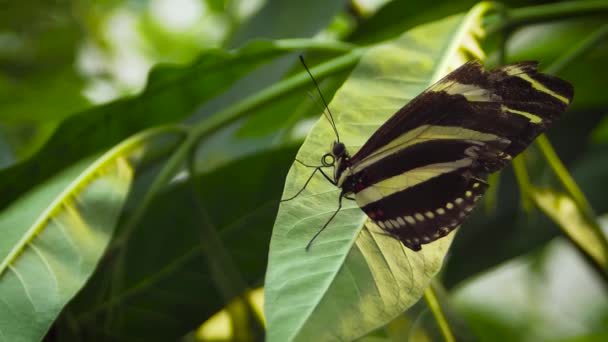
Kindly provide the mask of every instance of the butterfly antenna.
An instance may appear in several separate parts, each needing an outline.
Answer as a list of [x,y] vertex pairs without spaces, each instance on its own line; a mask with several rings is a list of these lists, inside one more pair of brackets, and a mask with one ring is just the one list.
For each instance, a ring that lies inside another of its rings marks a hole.
[[309,75],[313,82],[327,111],[329,114],[329,120],[332,127],[336,135],[337,141],[340,142],[339,136],[335,123],[333,116],[327,102],[322,93],[318,84],[318,83],[310,71],[306,64],[302,55],[300,55],[299,58],[302,64],[306,71]]
[[312,102],[321,110],[323,114],[327,119],[330,123],[332,122],[329,115],[328,115],[325,107],[321,104],[318,101],[311,92],[309,92],[307,93]]

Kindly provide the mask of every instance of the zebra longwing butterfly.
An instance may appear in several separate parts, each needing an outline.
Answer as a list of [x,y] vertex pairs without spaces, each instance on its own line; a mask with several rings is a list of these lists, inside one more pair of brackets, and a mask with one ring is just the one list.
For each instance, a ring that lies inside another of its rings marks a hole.
[[[317,170],[330,182],[341,189],[338,208],[325,224],[312,238],[306,248],[325,229],[341,208],[343,198],[353,199],[369,218],[387,234],[399,240],[408,248],[418,252],[423,244],[428,244],[448,234],[465,220],[488,187],[487,176],[501,169],[514,157],[520,153],[540,134],[546,130],[567,108],[573,97],[573,87],[566,81],[537,71],[537,62],[523,62],[507,65],[488,71],[477,61],[469,61],[427,89],[404,106],[379,128],[355,154],[351,156],[340,139],[324,96],[318,91],[327,109],[328,118],[337,136],[330,152],[324,155],[319,166],[303,165],[316,168],[301,190],[288,200],[293,199],[303,191]],[[328,167],[335,169],[332,176],[322,170]],[[302,60],[305,67],[318,89],[316,81]]]

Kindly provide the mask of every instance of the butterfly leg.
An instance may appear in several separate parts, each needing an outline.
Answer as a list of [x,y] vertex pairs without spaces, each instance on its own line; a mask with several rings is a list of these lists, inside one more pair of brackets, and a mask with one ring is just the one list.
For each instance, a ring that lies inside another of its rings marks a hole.
[[295,161],[302,165],[306,167],[313,168],[319,168],[324,167],[323,165],[319,166],[315,165],[310,165],[303,162],[297,159],[295,159]]
[[313,242],[320,234],[329,224],[335,217],[340,210],[341,210],[342,204],[342,199],[344,196],[344,194],[341,194],[339,198],[339,203],[338,207],[334,212],[329,219],[323,226],[320,230],[315,233],[315,234],[308,243],[305,249],[306,249],[307,252],[310,248]]
[[302,193],[309,183],[316,173],[316,172],[320,170],[320,167],[317,167],[311,174],[306,181],[301,189],[294,195],[293,196],[286,199],[281,199],[280,202],[284,202],[289,201],[294,199]]
[[337,181],[334,180],[326,174],[325,173],[322,169],[322,168],[329,167],[333,167],[335,172],[335,167],[332,163],[332,165],[319,165],[321,166],[311,165],[307,164],[297,159],[295,159],[295,161],[306,167],[313,168],[314,168],[320,171],[325,178],[331,183],[334,185],[337,185]]
[[296,161],[303,165],[307,167],[314,167],[315,169],[308,178],[301,189],[293,196],[286,199],[281,199],[280,202],[284,202],[292,200],[301,194],[307,186],[312,179],[318,170],[330,183],[334,185],[338,184],[326,174],[322,169],[322,168],[326,166],[314,166],[306,164],[296,159]]

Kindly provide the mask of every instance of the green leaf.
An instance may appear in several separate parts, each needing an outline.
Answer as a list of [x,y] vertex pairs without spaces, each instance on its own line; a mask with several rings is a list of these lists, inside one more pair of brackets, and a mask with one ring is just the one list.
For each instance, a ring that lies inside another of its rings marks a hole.
[[[410,251],[396,240],[378,233],[378,228],[373,226],[359,208],[349,202],[314,243],[308,253],[304,248],[312,236],[328,219],[337,206],[339,190],[319,177],[314,179],[300,196],[281,205],[273,232],[266,281],[266,302],[265,309],[268,326],[267,339],[271,341],[356,339],[388,322],[412,305],[419,299],[432,278],[439,270],[454,234],[423,247],[421,252]],[[468,15],[452,17],[413,29],[398,39],[369,49],[351,76],[334,97],[331,106],[341,137],[350,152],[356,151],[374,131],[398,109],[450,70],[460,65],[471,55],[483,59],[483,53],[479,50],[478,39],[483,32],[480,26],[480,16],[492,7],[484,3],[474,8]],[[327,121],[321,118],[314,127],[298,154],[298,159],[308,163],[317,163],[328,148],[334,136]],[[311,170],[294,163],[286,181],[284,197],[292,196],[303,186]]]
[[574,337],[567,338],[558,340],[560,342],[602,342],[608,340],[608,332],[602,331],[603,332],[599,332],[591,333]]
[[306,1],[294,0],[268,0],[260,10],[250,19],[236,30],[229,41],[228,46],[233,47],[237,47],[253,39],[277,39],[311,37],[326,27],[334,16],[342,9],[346,6],[347,1],[343,0],[328,1],[322,0],[310,0]]
[[144,129],[181,120],[192,114],[195,109],[228,88],[231,84],[262,63],[266,62],[294,48],[277,42],[256,42],[236,51],[211,50],[202,54],[198,60],[188,66],[180,67],[160,66],[152,71],[148,86],[142,94],[134,98],[124,99],[91,109],[71,117],[62,123],[44,147],[28,160],[0,171],[0,207],[5,206],[24,192],[80,159],[115,145],[124,139]]
[[406,0],[394,0],[389,2],[384,6],[373,16],[367,20],[363,21],[350,36],[347,40],[363,44],[376,43],[389,39],[393,39],[405,31],[419,25],[433,21],[468,10],[478,1],[471,0],[458,1],[440,0],[414,1]]
[[84,284],[94,270],[112,235],[122,208],[129,192],[136,168],[142,161],[148,144],[164,132],[155,130],[131,138],[94,161],[88,159],[59,174],[24,196],[0,214],[0,229],[2,236],[0,247],[0,338],[4,341],[27,341],[40,340],[64,306]]
[[575,244],[588,255],[595,260],[595,262],[605,268],[608,268],[608,251],[605,251],[596,231],[587,221],[582,213],[580,212],[572,198],[565,194],[546,189],[533,189],[532,196],[538,206],[542,210],[553,220],[562,227],[562,229]]

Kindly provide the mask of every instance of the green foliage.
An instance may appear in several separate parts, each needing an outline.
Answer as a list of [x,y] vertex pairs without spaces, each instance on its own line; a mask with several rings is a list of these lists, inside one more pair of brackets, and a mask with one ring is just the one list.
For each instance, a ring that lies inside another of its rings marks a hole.
[[[507,1],[503,6],[474,2],[394,0],[362,19],[352,3],[344,1],[264,1],[249,15],[238,9],[248,1],[204,1],[207,12],[181,37],[150,15],[151,0],[89,2],[31,0],[6,4],[0,15],[0,64],[0,247],[0,341],[72,340],[197,340],[197,328],[221,309],[228,311],[235,340],[293,340],[432,341],[455,336],[457,340],[603,340],[608,314],[605,223],[608,199],[603,185],[608,172],[606,138],[607,34],[605,1],[565,2],[536,6],[523,0]],[[481,208],[455,232],[415,253],[389,237],[376,234],[363,213],[350,201],[306,253],[304,246],[337,207],[338,189],[316,176],[300,196],[279,206],[280,197],[290,197],[302,187],[312,170],[294,162],[294,158],[316,165],[335,138],[320,107],[306,95],[315,89],[296,59],[303,52],[334,114],[342,139],[352,153],[396,110],[451,69],[473,57],[491,64],[528,59],[541,61],[541,67],[574,83],[576,92],[571,111],[519,160],[515,175],[510,168],[500,174],[493,203]],[[113,62],[131,63],[127,55],[112,62],[118,46],[155,64],[138,94],[116,81],[121,72],[110,72]],[[96,105],[86,89],[102,79],[123,97]],[[258,320],[245,294],[264,285],[266,327]],[[560,317],[540,299],[545,291],[555,305],[571,309],[573,301],[585,308],[573,317]],[[82,67],[88,45],[95,45],[100,70]],[[552,245],[565,241],[563,248],[580,252],[575,268]],[[198,32],[212,18],[221,18],[216,31]],[[515,267],[525,281],[504,281]],[[114,24],[124,36],[109,35]],[[137,35],[128,45],[117,40]],[[584,289],[575,297],[568,286]],[[567,277],[553,278],[556,269]],[[516,296],[533,293],[524,301]]]

